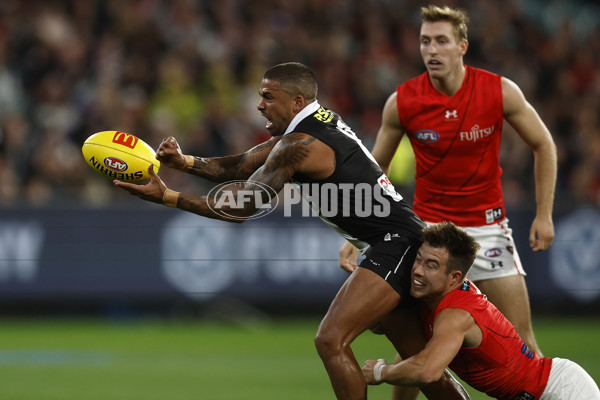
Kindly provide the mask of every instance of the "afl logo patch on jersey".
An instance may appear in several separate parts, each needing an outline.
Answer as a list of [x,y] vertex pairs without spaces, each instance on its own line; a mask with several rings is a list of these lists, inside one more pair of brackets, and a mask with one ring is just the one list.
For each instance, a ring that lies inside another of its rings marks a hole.
[[422,143],[433,143],[439,140],[439,134],[433,130],[429,130],[425,129],[427,130],[421,130],[417,132],[416,132],[415,136],[418,141]]

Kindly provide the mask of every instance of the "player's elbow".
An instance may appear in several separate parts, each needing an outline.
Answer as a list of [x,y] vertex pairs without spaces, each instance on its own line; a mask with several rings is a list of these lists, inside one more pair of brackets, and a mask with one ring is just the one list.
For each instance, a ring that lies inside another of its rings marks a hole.
[[439,381],[443,377],[444,369],[441,370],[424,367],[419,371],[417,379],[421,384],[425,385]]

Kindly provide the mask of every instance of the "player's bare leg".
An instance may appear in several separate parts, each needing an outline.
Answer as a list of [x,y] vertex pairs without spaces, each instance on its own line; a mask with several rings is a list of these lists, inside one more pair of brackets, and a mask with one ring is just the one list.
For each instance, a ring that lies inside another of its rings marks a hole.
[[[381,324],[383,331],[399,353],[397,357],[399,362],[403,358],[408,358],[422,350],[428,341],[422,329],[419,311],[417,307],[397,309],[390,313],[382,319]],[[414,387],[395,386],[392,392],[392,400],[412,400],[417,398],[420,389],[429,400],[436,399],[450,400],[453,399],[470,399],[469,395],[461,384],[454,378],[447,368],[439,381],[416,388]]]
[[[357,268],[351,275],[341,288],[320,325],[315,341],[316,347],[328,373],[337,399],[366,399],[367,391],[367,386],[360,367],[353,354],[350,345],[358,335],[374,325],[397,306],[400,300],[400,296],[393,288],[374,272],[363,268]],[[429,385],[434,396],[428,398],[443,400],[466,399],[464,389],[455,380],[451,382],[446,375],[439,382]],[[406,344],[416,351],[420,350],[424,345],[422,332],[412,343]],[[415,343],[419,343],[417,349]]]
[[529,298],[524,275],[516,275],[494,279],[479,280],[475,282],[479,289],[487,296],[488,300],[498,308],[514,326],[518,334],[525,342],[530,350],[543,357],[535,338],[532,325]]
[[319,327],[315,340],[316,347],[330,378],[337,399],[346,399],[351,400],[366,399],[367,393],[367,385],[359,365],[351,349],[350,345],[358,335],[377,323],[381,318],[395,308],[400,300],[400,295],[386,282],[379,276],[372,271],[362,268],[357,268],[350,276],[337,294]]
[[[416,400],[421,390],[417,387],[401,386],[397,386],[395,384],[392,388],[392,400]],[[394,363],[398,363],[402,361],[402,357],[397,353],[394,360]]]

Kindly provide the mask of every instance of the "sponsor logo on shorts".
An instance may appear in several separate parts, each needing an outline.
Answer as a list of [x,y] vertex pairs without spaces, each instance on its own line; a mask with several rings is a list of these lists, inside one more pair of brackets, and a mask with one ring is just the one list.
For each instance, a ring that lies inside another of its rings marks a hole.
[[106,167],[113,171],[120,172],[126,171],[128,169],[128,165],[125,161],[115,157],[109,156],[104,159],[104,163]]
[[439,140],[439,135],[436,131],[425,129],[427,130],[421,130],[415,133],[415,136],[418,141],[422,143],[428,144],[433,143]]
[[493,248],[486,250],[484,254],[486,257],[490,257],[491,258],[500,256],[502,254],[502,250],[499,248]]

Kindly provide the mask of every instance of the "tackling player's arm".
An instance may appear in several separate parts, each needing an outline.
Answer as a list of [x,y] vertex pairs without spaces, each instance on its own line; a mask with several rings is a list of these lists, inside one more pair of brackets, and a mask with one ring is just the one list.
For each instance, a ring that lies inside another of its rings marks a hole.
[[187,155],[183,154],[175,138],[170,137],[163,140],[156,153],[157,158],[163,165],[201,177],[214,182],[224,182],[232,180],[244,180],[249,178],[258,168],[264,164],[269,154],[282,137],[280,136],[270,138],[270,139],[254,147],[242,154],[219,157],[210,157],[210,158]]
[[405,132],[400,121],[397,106],[397,93],[396,91],[387,98],[382,114],[382,122],[376,138],[374,146],[371,152],[375,159],[386,174],[389,172],[389,167],[402,138]]
[[[388,173],[391,162],[405,132],[400,121],[397,109],[397,93],[396,91],[387,98],[382,114],[382,122],[376,138],[374,146],[371,152],[375,159],[386,174]],[[351,242],[345,242],[339,250],[339,264],[341,268],[350,273],[357,268],[358,249]]]
[[[258,192],[260,196],[266,196],[264,189],[255,183],[269,186],[275,193],[279,192],[295,173],[300,172],[315,179],[323,179],[332,174],[335,167],[335,159],[333,149],[309,135],[301,133],[295,133],[286,136],[277,143],[262,166],[252,174],[241,190]],[[115,185],[145,200],[174,207],[193,213],[210,218],[234,222],[242,222],[257,211],[256,203],[251,201],[243,203],[241,207],[233,207],[228,203],[218,205],[220,213],[213,211],[216,207],[216,199],[208,197],[176,192],[168,189],[162,180],[149,168],[152,179],[145,185],[137,185],[114,180]],[[264,203],[271,199],[263,198]]]
[[533,107],[528,103],[519,87],[514,82],[502,77],[502,87],[504,110],[504,117],[533,151],[534,155],[534,173],[536,192],[537,213],[530,230],[529,242],[534,251],[546,250],[551,244],[554,237],[554,228],[552,218],[552,213],[557,173],[557,153],[555,144],[549,131]]
[[367,360],[362,370],[368,384],[377,384],[384,382],[395,385],[412,386],[427,384],[439,380],[442,376],[445,369],[455,357],[463,344],[468,345],[477,344],[477,337],[479,333],[479,344],[481,340],[481,332],[475,323],[471,315],[465,310],[448,308],[439,313],[435,320],[433,328],[433,335],[423,350],[414,356],[395,364],[379,366],[380,379],[377,380],[373,370],[378,360]]

